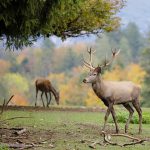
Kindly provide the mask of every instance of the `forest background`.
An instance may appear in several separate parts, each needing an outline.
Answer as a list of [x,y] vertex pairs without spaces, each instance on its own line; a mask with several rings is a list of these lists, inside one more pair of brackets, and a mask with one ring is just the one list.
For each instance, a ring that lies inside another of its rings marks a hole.
[[[107,53],[107,58],[111,57],[111,49],[114,48],[121,49],[120,54],[110,68],[108,68],[103,73],[103,78],[107,80],[115,80],[119,81],[124,80],[130,80],[137,84],[139,84],[142,90],[141,101],[142,106],[150,107],[150,99],[149,101],[150,92],[150,31],[148,26],[149,22],[149,13],[144,14],[149,10],[149,2],[140,0],[128,1],[127,5],[119,15],[121,16],[123,25],[116,31],[109,33],[102,33],[100,37],[92,36],[89,37],[71,38],[63,42],[59,39],[55,37],[40,39],[31,47],[28,47],[18,51],[12,51],[5,49],[2,42],[0,44],[0,93],[0,103],[2,103],[4,98],[8,99],[11,95],[15,95],[12,101],[12,105],[34,105],[35,97],[35,80],[40,77],[44,77],[49,79],[57,90],[60,92],[60,105],[91,106],[98,106],[103,107],[103,103],[95,96],[90,86],[82,83],[82,81],[88,72],[88,70],[83,67],[82,54],[84,54],[86,59],[89,60],[86,49],[91,47],[96,50],[94,64],[95,66],[102,63]],[[56,104],[53,100],[52,104]]]
[[[96,97],[91,89],[90,85],[86,85],[82,83],[83,79],[89,71],[83,67],[82,58],[82,53],[87,60],[89,59],[86,50],[91,47],[96,50],[95,58],[94,63],[95,66],[102,63],[105,58],[106,53],[108,58],[111,57],[111,48],[121,49],[120,55],[117,58],[111,67],[104,71],[103,78],[107,80],[115,80],[119,81],[124,80],[129,80],[141,86],[142,90],[141,102],[143,106],[150,106],[149,96],[150,90],[149,86],[150,78],[150,58],[150,49],[149,47],[150,37],[148,33],[146,35],[140,32],[138,26],[134,23],[130,22],[126,27],[117,31],[110,33],[104,33],[102,37],[98,38],[98,36],[91,41],[82,40],[69,44],[56,45],[51,38],[47,38],[38,42],[38,45],[31,47],[26,48],[21,51],[16,51],[2,50],[3,48],[1,45],[0,56],[0,88],[1,102],[2,104],[3,98],[7,98],[14,94],[15,96],[11,104],[18,105],[33,105],[35,100],[35,87],[34,83],[37,78],[42,77],[48,78],[52,83],[56,89],[60,92],[60,105],[91,106],[99,106],[103,107],[103,103]],[[55,104],[54,100],[52,103]]]

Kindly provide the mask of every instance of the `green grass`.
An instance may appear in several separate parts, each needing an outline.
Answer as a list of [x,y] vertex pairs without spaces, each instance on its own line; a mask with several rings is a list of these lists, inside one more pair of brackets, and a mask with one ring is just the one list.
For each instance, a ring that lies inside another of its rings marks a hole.
[[3,119],[20,116],[25,117],[30,117],[32,118],[21,119],[17,119],[10,121],[10,125],[11,124],[15,126],[19,125],[26,126],[35,126],[38,128],[44,128],[42,129],[48,128],[48,126],[53,124],[68,123],[74,122],[77,123],[97,123],[103,122],[102,114],[97,112],[69,112],[71,111],[66,112],[52,111],[53,112],[45,111],[29,111],[31,112],[23,111],[19,111],[15,110],[13,111],[9,111],[5,112],[2,118],[0,119]]
[[[12,110],[10,111],[6,111],[1,118],[2,119],[6,119],[8,118],[20,116],[25,117],[30,117],[32,118],[17,119],[8,121],[8,125],[11,127],[26,127],[30,129],[31,130],[35,130],[39,131],[44,129],[54,131],[53,141],[55,146],[54,150],[89,150],[88,143],[87,144],[79,142],[84,138],[88,139],[93,140],[103,139],[101,135],[100,134],[101,127],[103,126],[103,119],[105,114],[104,113],[96,112],[75,112],[67,111],[69,112],[63,111],[22,111]],[[130,124],[129,127],[129,134],[132,134],[137,137],[146,138],[150,138],[150,125],[148,124],[143,124],[143,133],[140,135],[136,134],[138,133],[138,124]],[[128,146],[122,149],[129,150],[135,150],[133,149],[140,150],[149,150],[150,148],[150,143],[145,143],[145,145]],[[107,147],[97,145],[97,149],[108,150],[106,149],[116,150],[120,150],[123,148],[116,146],[105,146]],[[106,130],[111,130],[115,131],[115,127],[113,123],[108,123]],[[119,123],[119,129],[120,127],[122,133],[124,132],[124,128],[125,124],[123,123]],[[145,112],[150,113],[150,109],[144,109],[143,112]],[[123,138],[119,138],[119,139],[122,143],[124,140]]]

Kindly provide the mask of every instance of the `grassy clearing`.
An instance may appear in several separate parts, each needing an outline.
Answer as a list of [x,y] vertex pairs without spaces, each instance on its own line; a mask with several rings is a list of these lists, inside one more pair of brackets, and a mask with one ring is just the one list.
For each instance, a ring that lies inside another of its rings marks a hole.
[[[39,133],[37,134],[39,135],[34,138],[44,138],[47,132],[53,132],[52,140],[51,141],[55,147],[55,148],[52,149],[59,150],[86,150],[90,149],[89,147],[89,143],[81,143],[81,140],[85,139],[94,140],[103,140],[103,138],[100,134],[103,123],[104,113],[96,112],[82,112],[60,111],[22,111],[13,110],[9,111],[5,111],[1,119],[4,119],[17,116],[31,117],[32,118],[21,119],[17,119],[9,121],[8,122],[7,126],[12,127],[26,127],[32,132]],[[150,138],[150,125],[148,124],[143,124],[143,131],[142,135],[137,135],[138,129],[138,124],[130,124],[129,129],[129,133],[132,134],[137,137],[146,138]],[[127,146],[129,147],[123,148],[126,150],[131,150],[135,149],[140,150],[149,150],[150,144],[150,143],[145,143],[145,145]],[[120,147],[114,146],[101,146],[97,145],[96,149],[104,149],[119,150],[123,149]],[[106,130],[109,131],[114,132],[115,127],[113,123],[108,123],[107,128]],[[122,133],[124,132],[124,125],[126,125],[122,123],[118,123]],[[125,142],[126,139],[122,138],[118,137],[120,138],[113,139],[118,141]],[[146,112],[150,112],[149,108],[142,111]],[[33,139],[34,137],[32,137],[32,141]]]

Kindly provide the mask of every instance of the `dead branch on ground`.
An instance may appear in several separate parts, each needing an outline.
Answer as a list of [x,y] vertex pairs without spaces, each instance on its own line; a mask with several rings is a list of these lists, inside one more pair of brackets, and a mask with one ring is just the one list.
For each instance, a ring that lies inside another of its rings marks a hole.
[[14,96],[13,94],[6,103],[5,97],[4,99],[2,107],[0,114],[2,115],[4,111],[4,110],[8,105],[10,101],[11,101]]
[[[102,132],[102,133],[104,137],[104,142],[105,142],[111,145],[115,145],[123,147],[130,145],[141,144],[146,141],[148,141],[146,139],[142,139],[138,138],[125,134],[109,134],[103,131]],[[119,136],[128,138],[133,140],[133,142],[123,144],[112,142],[110,141],[111,137],[112,136]]]
[[[96,144],[104,146],[109,145],[124,147],[131,145],[142,144],[147,141],[149,140],[143,139],[142,139],[135,137],[125,134],[115,134],[107,133],[103,131],[102,132],[103,138],[104,138],[102,142],[102,140],[94,141],[89,140],[85,139],[80,141],[83,143],[87,143],[85,142],[92,143],[88,146],[91,147],[89,148],[96,149],[96,145],[98,145]],[[127,138],[132,140],[131,142],[125,143],[112,142],[111,140],[113,136],[118,136]]]

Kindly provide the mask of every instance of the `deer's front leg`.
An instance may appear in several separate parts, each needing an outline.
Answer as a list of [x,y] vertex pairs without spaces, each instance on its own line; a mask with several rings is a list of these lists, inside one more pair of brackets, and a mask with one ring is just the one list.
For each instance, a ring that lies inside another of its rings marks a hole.
[[115,125],[116,129],[116,133],[119,133],[119,128],[117,123],[116,116],[113,106],[112,107],[111,112]]
[[113,103],[109,104],[107,111],[105,115],[104,121],[103,132],[105,130],[105,126],[106,126],[109,115],[112,109]]
[[49,107],[51,101],[52,95],[51,97],[51,92],[49,92],[49,97],[48,105]]

